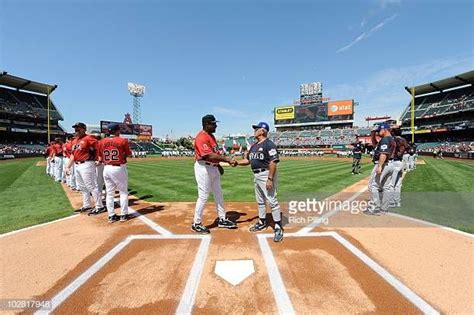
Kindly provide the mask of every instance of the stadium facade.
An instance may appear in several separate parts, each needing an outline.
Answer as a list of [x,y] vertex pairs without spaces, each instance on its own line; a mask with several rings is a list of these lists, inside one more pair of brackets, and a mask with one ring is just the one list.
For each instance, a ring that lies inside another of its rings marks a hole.
[[60,122],[64,118],[50,97],[50,95],[58,86],[41,83],[11,75],[6,72],[0,72],[0,142],[5,144],[12,143],[30,145],[44,144],[58,136],[64,137],[66,133]]

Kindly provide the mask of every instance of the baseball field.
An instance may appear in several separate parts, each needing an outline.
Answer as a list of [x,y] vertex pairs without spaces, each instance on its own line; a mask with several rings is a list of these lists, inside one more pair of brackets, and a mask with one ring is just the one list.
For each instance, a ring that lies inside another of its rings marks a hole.
[[[437,160],[430,157],[424,157],[425,164],[419,165],[416,172],[408,173],[403,186],[403,192],[407,194],[408,203],[404,203],[402,208],[394,208],[395,212],[439,224],[474,233],[474,210],[471,203],[474,190],[474,162],[458,160]],[[39,158],[0,162],[0,196],[4,206],[0,212],[0,233],[3,233],[67,216],[71,214],[72,209],[61,187],[45,176],[43,167],[36,167],[36,163],[43,160]],[[193,171],[193,160],[184,158],[174,159],[149,158],[131,160],[129,164],[129,186],[131,193],[141,199],[157,202],[195,202],[197,194]],[[294,192],[307,193],[318,192],[335,193],[369,175],[372,168],[368,158],[363,165],[361,175],[350,175],[350,159],[332,157],[324,159],[312,159],[288,158],[279,164],[279,192]],[[253,202],[255,197],[252,182],[252,175],[249,168],[241,167],[236,168],[226,167],[226,173],[222,178],[222,186],[226,201]],[[445,209],[446,203],[430,202],[422,197],[431,196],[430,193],[445,193],[456,200],[455,206]]]
[[[210,235],[197,235],[190,231],[196,194],[191,158],[146,158],[129,161],[131,221],[109,224],[105,213],[96,216],[72,215],[72,210],[81,206],[81,196],[47,177],[42,158],[0,162],[0,196],[2,200],[0,246],[2,250],[2,298],[10,300],[25,299],[45,302],[41,312],[61,314],[97,313],[132,314],[302,313],[379,313],[402,314],[472,313],[474,285],[473,263],[474,241],[473,235],[458,230],[473,232],[472,177],[474,164],[462,161],[421,159],[417,169],[407,174],[404,183],[403,206],[386,215],[372,216],[344,211],[338,207],[329,209],[314,221],[286,225],[284,242],[274,244],[271,229],[255,234],[248,232],[248,227],[257,219],[251,174],[248,168],[226,168],[222,179],[228,217],[239,225],[237,230],[217,229],[216,213],[211,199],[205,210],[204,223],[212,230]],[[368,177],[373,165],[365,158],[361,175],[351,175],[351,159],[326,157],[322,158],[284,158],[279,166],[279,187],[285,208],[285,192],[324,196],[329,200],[363,201],[368,199],[367,191]],[[6,311],[33,313],[33,308],[10,308]]]

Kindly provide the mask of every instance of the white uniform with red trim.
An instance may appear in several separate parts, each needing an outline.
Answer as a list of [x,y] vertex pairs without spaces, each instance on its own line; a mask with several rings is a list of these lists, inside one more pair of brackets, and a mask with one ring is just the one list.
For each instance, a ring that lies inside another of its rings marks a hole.
[[202,157],[210,153],[218,154],[218,150],[216,140],[214,136],[204,131],[200,131],[195,138],[195,157],[196,161],[194,167],[195,176],[198,189],[198,197],[195,208],[194,221],[195,224],[202,223],[202,214],[210,192],[213,192],[215,203],[219,218],[222,219],[226,219],[226,214],[224,206],[224,202],[220,178],[220,174],[217,166],[219,162],[217,161],[208,160],[204,161]]
[[126,158],[131,155],[128,140],[117,136],[110,137],[100,141],[100,154],[104,167],[103,174],[106,190],[106,204],[109,217],[115,214],[114,209],[114,198],[115,190],[118,190],[120,194],[121,215],[128,215],[128,175],[126,163]]
[[97,141],[94,137],[87,135],[81,138],[75,138],[72,142],[72,151],[71,155],[74,157],[76,181],[79,190],[81,190],[83,197],[83,208],[88,208],[92,207],[91,200],[91,195],[94,200],[96,208],[103,208],[103,204],[97,184],[96,165],[95,165],[97,145]]

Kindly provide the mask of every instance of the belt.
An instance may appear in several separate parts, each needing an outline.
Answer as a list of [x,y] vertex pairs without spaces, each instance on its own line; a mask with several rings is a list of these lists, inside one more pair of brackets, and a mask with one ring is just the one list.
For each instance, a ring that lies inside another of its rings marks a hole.
[[207,162],[204,160],[197,160],[198,162],[202,162],[206,165],[210,166],[217,167],[218,164],[213,163],[209,162]]
[[402,161],[402,158],[394,158],[396,159],[392,159],[395,161]]
[[104,164],[107,166],[112,166],[119,167],[123,165],[126,165],[124,164]]
[[74,161],[76,165],[77,164],[82,164],[86,162],[87,161]]
[[268,169],[260,168],[262,169],[252,169],[253,173],[256,174],[263,172],[268,171]]

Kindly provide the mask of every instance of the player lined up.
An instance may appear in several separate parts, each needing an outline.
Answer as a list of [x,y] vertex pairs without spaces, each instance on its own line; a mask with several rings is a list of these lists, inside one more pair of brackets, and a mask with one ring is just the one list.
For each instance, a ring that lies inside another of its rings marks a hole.
[[[84,123],[79,122],[73,125],[75,136],[70,138],[63,145],[62,140],[58,138],[46,148],[47,164],[46,173],[51,176],[58,182],[66,183],[71,189],[82,193],[82,207],[74,212],[88,212],[88,215],[95,215],[107,211],[109,223],[128,220],[128,175],[126,166],[127,158],[132,155],[128,141],[120,136],[120,129],[118,124],[109,124],[109,130],[110,136],[103,139],[98,136],[86,134],[86,127]],[[120,217],[115,214],[114,207],[114,199],[115,191],[119,191],[121,212]],[[105,185],[105,208],[102,192]]]

